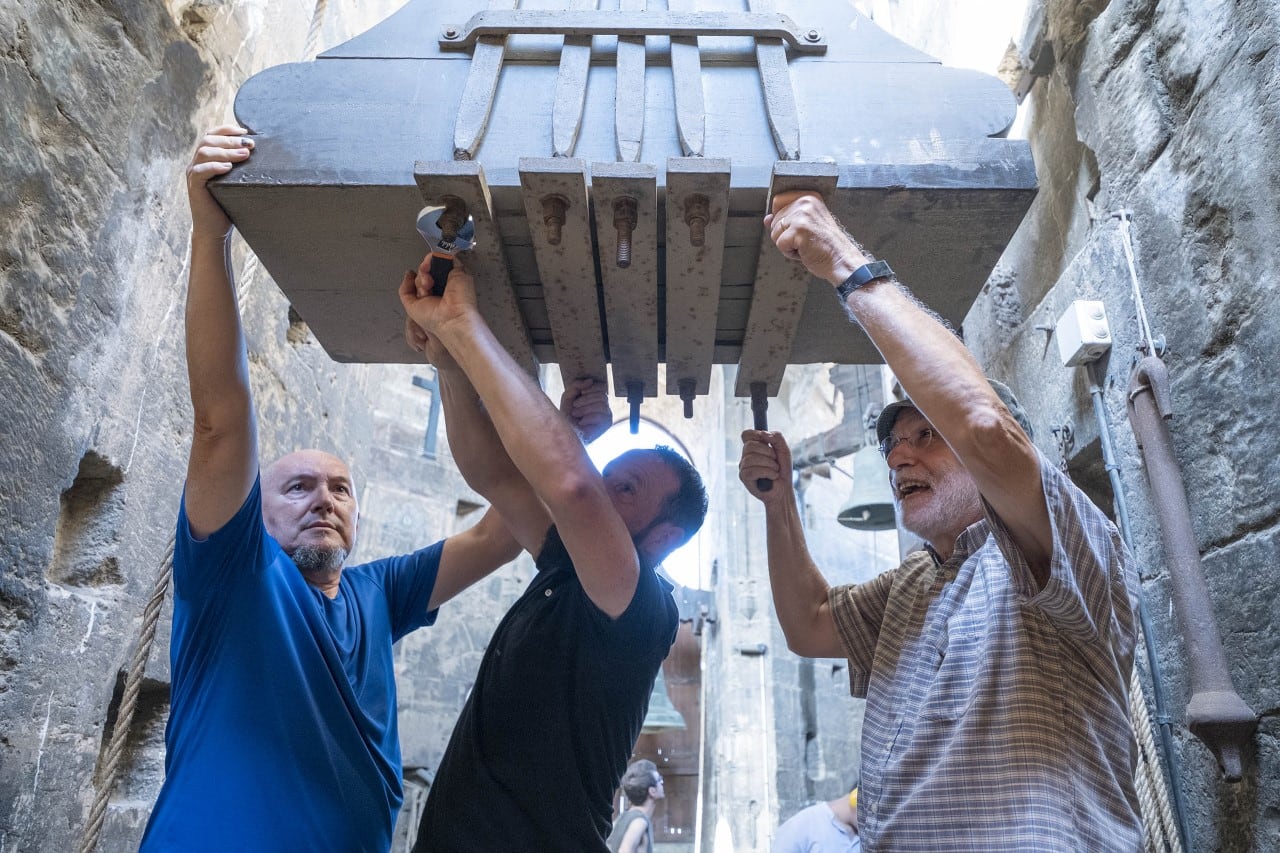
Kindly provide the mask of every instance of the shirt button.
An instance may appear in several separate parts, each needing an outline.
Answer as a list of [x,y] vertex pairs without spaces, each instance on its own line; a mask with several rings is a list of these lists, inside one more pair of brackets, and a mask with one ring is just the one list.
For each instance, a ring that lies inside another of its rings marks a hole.
[[554,591],[550,588],[549,588],[545,590],[544,595],[546,597],[551,597],[553,592]]

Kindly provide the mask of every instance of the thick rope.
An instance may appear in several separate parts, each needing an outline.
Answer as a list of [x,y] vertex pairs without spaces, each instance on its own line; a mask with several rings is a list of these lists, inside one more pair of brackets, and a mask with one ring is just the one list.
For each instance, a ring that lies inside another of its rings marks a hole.
[[122,698],[113,732],[102,768],[100,781],[80,847],[80,853],[92,853],[99,840],[109,799],[114,787],[130,732],[145,669],[155,638],[157,625],[172,574],[172,561],[175,539],[171,534],[154,583],[151,596],[144,608],[140,633],[126,678]]
[[1130,718],[1139,753],[1138,766],[1135,781],[1141,813],[1145,827],[1145,850],[1149,853],[1183,853],[1180,836],[1172,811],[1159,754],[1155,746],[1152,722],[1137,667],[1134,667],[1131,675],[1130,694]]
[[315,57],[323,24],[327,9],[327,0],[316,0],[312,18],[303,51],[303,60],[309,60]]
[[260,267],[260,263],[257,256],[252,250],[246,249],[246,257],[240,276],[240,280],[237,292],[237,305],[242,317],[245,311],[250,290]]

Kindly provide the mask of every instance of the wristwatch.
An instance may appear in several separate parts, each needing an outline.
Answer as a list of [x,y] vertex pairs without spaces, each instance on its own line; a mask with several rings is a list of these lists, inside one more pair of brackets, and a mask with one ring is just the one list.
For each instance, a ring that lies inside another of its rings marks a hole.
[[880,260],[865,264],[855,269],[837,289],[842,304],[853,291],[875,280],[893,278],[895,274],[887,262]]

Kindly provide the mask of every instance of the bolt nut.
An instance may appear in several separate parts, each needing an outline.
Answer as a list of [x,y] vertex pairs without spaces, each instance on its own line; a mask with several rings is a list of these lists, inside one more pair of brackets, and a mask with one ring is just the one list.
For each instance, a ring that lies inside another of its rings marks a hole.
[[811,29],[806,32],[804,38],[810,42],[816,42],[821,40],[821,33],[815,29]]
[[443,30],[443,34],[446,39],[455,39],[459,37],[459,32],[457,28],[453,26],[449,26]]

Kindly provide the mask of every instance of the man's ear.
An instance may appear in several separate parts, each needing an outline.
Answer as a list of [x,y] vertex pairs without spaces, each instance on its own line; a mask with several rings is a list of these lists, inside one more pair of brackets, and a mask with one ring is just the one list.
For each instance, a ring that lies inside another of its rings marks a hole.
[[668,522],[663,522],[650,531],[646,537],[645,545],[647,551],[656,556],[655,563],[659,563],[684,542],[685,538],[685,531],[674,523]]

